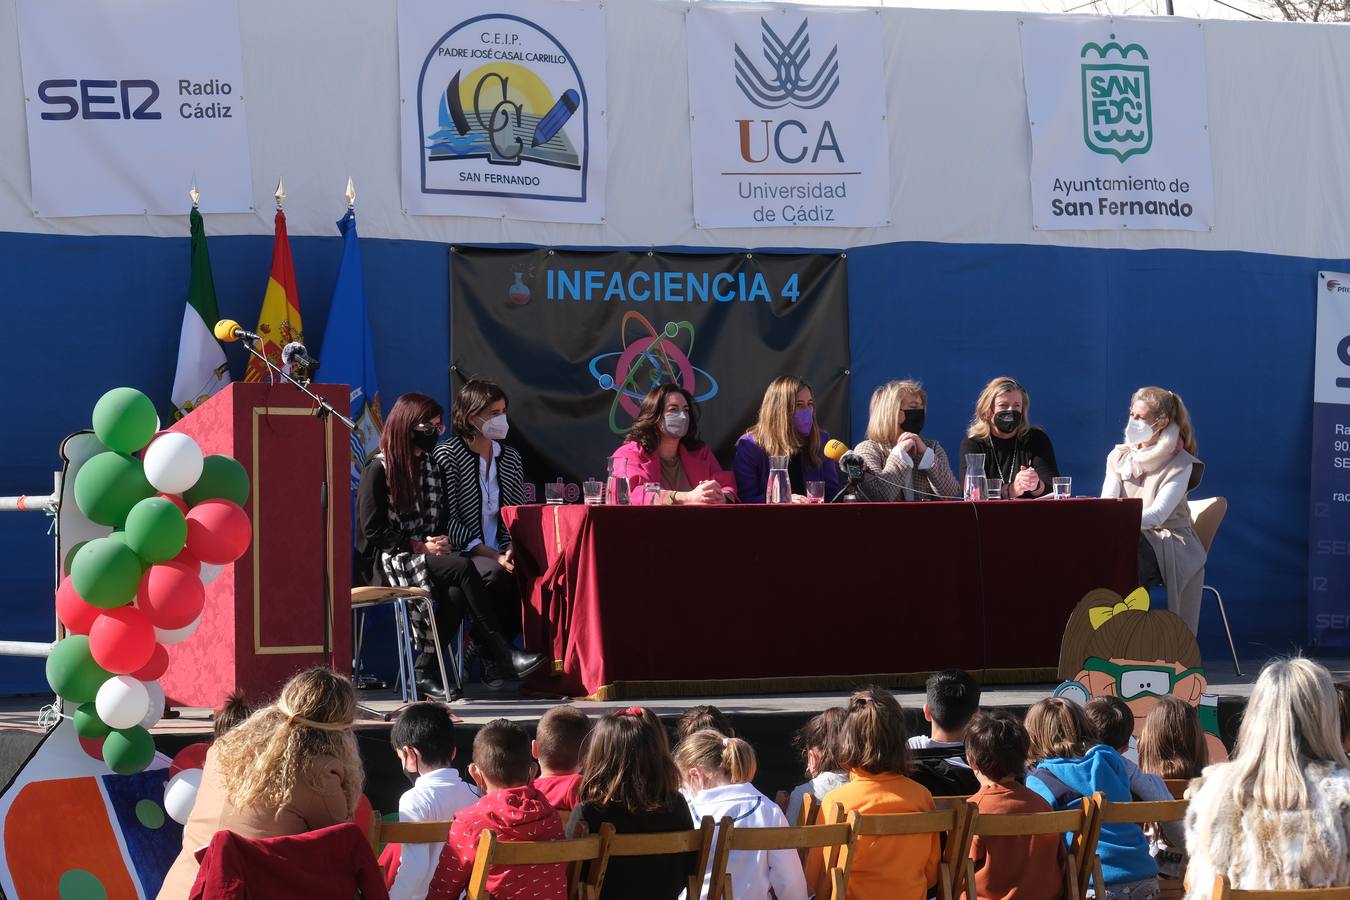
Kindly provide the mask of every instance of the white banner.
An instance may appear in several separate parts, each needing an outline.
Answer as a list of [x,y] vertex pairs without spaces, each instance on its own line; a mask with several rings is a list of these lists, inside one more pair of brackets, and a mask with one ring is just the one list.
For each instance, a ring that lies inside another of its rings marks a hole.
[[187,194],[195,178],[204,213],[251,211],[252,189],[236,3],[206,0],[18,0],[18,16],[34,215],[43,218],[119,214],[183,214],[190,206]]
[[868,227],[890,224],[890,195],[885,86],[883,75],[879,10],[825,10],[797,7],[728,7],[696,3],[687,15],[688,61],[695,226],[701,228],[787,226]]
[[415,215],[499,217],[558,222],[600,223],[604,220],[607,153],[604,9],[599,1],[483,0],[398,0],[402,194],[405,211]]
[[1020,23],[1023,72],[1032,141],[1031,181],[1033,224],[1038,229],[1108,229],[1131,228],[1210,230],[1214,224],[1203,29],[1197,21],[1165,18],[1133,19],[1093,16],[1028,18]]

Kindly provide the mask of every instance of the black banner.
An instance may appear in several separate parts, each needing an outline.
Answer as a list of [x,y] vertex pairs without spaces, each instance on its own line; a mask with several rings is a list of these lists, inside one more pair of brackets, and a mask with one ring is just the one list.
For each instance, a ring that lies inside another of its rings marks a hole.
[[648,389],[674,379],[694,395],[700,409],[700,433],[725,469],[731,470],[735,442],[754,421],[766,386],[777,375],[793,374],[812,384],[821,427],[836,435],[849,435],[848,337],[846,261],[840,254],[688,254],[451,248],[451,395],[469,378],[482,377],[499,383],[509,396],[510,443],[524,455],[528,493],[541,494],[541,483],[564,477],[569,499],[578,499],[582,479],[606,477],[607,459],[622,442]]

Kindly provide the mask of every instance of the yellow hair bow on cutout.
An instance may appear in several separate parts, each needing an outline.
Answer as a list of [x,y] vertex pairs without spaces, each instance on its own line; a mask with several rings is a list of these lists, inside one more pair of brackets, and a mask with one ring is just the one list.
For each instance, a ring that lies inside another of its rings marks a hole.
[[1090,608],[1088,612],[1090,624],[1094,630],[1098,629],[1115,615],[1129,611],[1136,611],[1147,612],[1150,608],[1150,598],[1146,589],[1141,586],[1113,606],[1103,606]]

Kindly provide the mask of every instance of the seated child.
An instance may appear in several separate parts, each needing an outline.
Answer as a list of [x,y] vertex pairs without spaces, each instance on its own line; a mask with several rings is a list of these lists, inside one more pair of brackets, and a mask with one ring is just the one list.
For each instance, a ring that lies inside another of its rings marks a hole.
[[[975,871],[975,894],[981,900],[1058,900],[1063,895],[1063,876],[1067,852],[1064,842],[1058,833],[1028,836],[973,837],[969,851]],[[980,713],[968,725],[964,736],[966,758],[981,787],[970,799],[982,814],[1046,813],[1051,811],[1045,800],[1019,782],[1025,771],[1030,742],[1026,730],[1016,718],[1005,712]]]
[[539,721],[531,747],[532,753],[539,763],[540,775],[534,779],[534,785],[558,811],[570,810],[577,806],[581,779],[579,768],[583,742],[590,731],[592,723],[590,718],[574,706],[566,705],[550,708]]
[[[1196,779],[1208,764],[1208,743],[1196,710],[1180,698],[1168,695],[1160,697],[1148,715],[1138,742],[1140,768],[1149,775],[1167,779]],[[1172,879],[1173,884],[1184,876],[1188,861],[1185,845],[1184,821],[1174,821],[1145,826],[1150,852],[1158,866],[1160,880]]]
[[736,733],[727,715],[715,706],[705,704],[689,708],[679,719],[676,728],[676,745],[680,743],[691,734],[699,730],[710,729],[729,737],[735,737]]
[[[598,719],[585,746],[579,802],[569,822],[569,833],[577,834],[577,823],[584,822],[591,834],[596,834],[603,823],[611,823],[618,834],[671,832],[694,828],[689,808],[678,790],[679,779],[664,727],[650,709],[631,707]],[[697,864],[696,853],[661,856],[610,858],[599,900],[676,900],[686,889]]]
[[1161,778],[1142,772],[1139,766],[1126,755],[1133,736],[1134,720],[1133,711],[1122,699],[1112,696],[1103,696],[1089,701],[1083,709],[1096,731],[1098,741],[1116,750],[1122,757],[1129,775],[1131,792],[1135,799],[1146,801],[1172,800],[1172,795]]
[[[463,781],[452,765],[455,756],[453,719],[449,709],[440,703],[420,702],[408,706],[400,713],[391,730],[391,742],[405,775],[414,780],[412,788],[402,794],[399,803],[399,822],[448,821],[460,810],[475,804],[479,798],[477,792]],[[389,844],[380,857],[391,900],[420,900],[426,896],[441,849],[437,844]]]
[[[1081,800],[1099,791],[1112,802],[1132,801],[1128,772],[1118,751],[1099,743],[1094,728],[1081,707],[1063,698],[1049,698],[1036,703],[1027,713],[1025,724],[1030,740],[1032,769],[1026,779],[1026,786],[1044,798],[1056,811],[1079,807]],[[1102,825],[1097,850],[1106,883],[1106,900],[1150,900],[1158,895],[1157,868],[1148,851],[1148,844],[1139,825],[1128,824]],[[1100,885],[1095,887],[1096,896],[1101,897]]]
[[795,824],[802,808],[803,799],[808,792],[818,800],[831,790],[848,782],[848,774],[839,763],[840,729],[846,714],[845,707],[832,707],[810,719],[796,734],[794,744],[804,757],[806,773],[810,780],[796,787],[790,796],[786,814],[791,824]]
[[[915,735],[907,741],[911,749],[925,751],[912,758],[913,770],[909,776],[925,787],[935,796],[963,796],[973,794],[980,786],[963,757],[965,727],[979,709],[980,687],[968,673],[959,669],[948,669],[931,674],[926,683],[926,701],[923,708],[924,717],[930,723],[931,735]],[[933,754],[937,750],[950,751],[943,754]]]
[[254,711],[241,690],[235,690],[226,697],[219,711],[214,714],[213,729],[213,739],[217,740],[249,718]]
[[[706,816],[717,822],[729,817],[736,829],[759,827],[785,827],[790,824],[777,805],[750,784],[757,766],[754,750],[747,742],[707,729],[689,735],[677,748],[675,758],[683,783],[692,796],[690,808],[696,821]],[[789,850],[731,851],[726,864],[734,896],[748,900],[806,900],[808,892],[798,851]],[[708,900],[711,871],[705,876],[702,897]]]
[[[426,900],[457,900],[468,884],[481,832],[490,829],[501,841],[533,841],[560,840],[565,836],[560,818],[542,794],[530,784],[533,763],[528,732],[506,719],[496,719],[484,726],[475,737],[469,774],[485,794],[476,804],[460,811],[455,817],[432,879]],[[528,897],[543,900],[566,900],[568,891],[567,864],[492,867],[487,879],[487,889],[495,898]]]
[[[929,791],[905,775],[910,769],[904,713],[892,694],[880,688],[870,688],[852,695],[841,731],[841,764],[850,771],[850,782],[833,790],[822,799],[822,814],[827,814],[834,803],[841,803],[846,813],[855,810],[863,814],[875,814],[932,811],[935,807]],[[848,900],[922,900],[936,883],[940,853],[939,835],[924,835],[857,838],[848,883]],[[807,885],[818,885],[824,858],[818,849],[808,853]]]

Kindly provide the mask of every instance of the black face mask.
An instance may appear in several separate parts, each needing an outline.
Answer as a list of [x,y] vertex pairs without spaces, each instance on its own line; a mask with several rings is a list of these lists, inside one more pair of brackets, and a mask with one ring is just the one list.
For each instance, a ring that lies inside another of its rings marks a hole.
[[918,435],[922,432],[925,422],[925,416],[926,410],[922,409],[910,409],[904,411],[905,418],[900,427],[906,432]]
[[438,439],[438,434],[434,431],[420,431],[414,430],[412,433],[412,444],[425,453],[431,452],[434,448]]
[[994,414],[993,419],[993,423],[997,429],[1005,434],[1013,434],[1023,421],[1022,411],[1018,410],[1005,410]]

